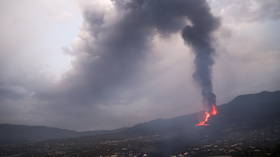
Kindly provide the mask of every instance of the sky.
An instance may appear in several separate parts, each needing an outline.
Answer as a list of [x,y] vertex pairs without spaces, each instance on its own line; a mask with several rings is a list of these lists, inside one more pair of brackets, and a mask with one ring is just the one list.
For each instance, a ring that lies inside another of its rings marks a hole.
[[[215,51],[213,55],[214,62],[211,75],[212,82],[218,105],[228,102],[238,95],[266,91],[275,91],[280,90],[280,1],[274,0],[206,0],[176,0],[172,2],[164,0],[151,0],[144,2],[140,0],[44,0],[0,0],[0,7],[1,12],[0,41],[0,123],[6,123],[32,125],[43,125],[76,130],[91,130],[120,128],[160,118],[169,118],[201,111],[203,107],[202,103],[201,88],[193,78],[193,74],[196,68],[194,60],[196,56],[192,45],[185,42],[182,33],[185,25],[196,26],[195,21],[201,19],[209,22],[208,18],[215,17],[219,23],[211,32],[211,44]],[[200,11],[195,12],[199,5],[211,14],[204,17]],[[209,28],[210,23],[199,24],[199,28]],[[186,4],[178,7],[182,1]]]

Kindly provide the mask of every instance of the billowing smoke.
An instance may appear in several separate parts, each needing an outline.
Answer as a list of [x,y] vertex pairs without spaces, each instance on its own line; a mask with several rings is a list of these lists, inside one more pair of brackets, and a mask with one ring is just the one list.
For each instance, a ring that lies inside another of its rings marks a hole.
[[190,17],[192,24],[191,26],[186,26],[183,31],[182,35],[185,41],[186,42],[191,45],[195,54],[195,71],[193,75],[193,77],[198,84],[201,88],[202,89],[201,94],[202,92],[203,100],[204,104],[208,106],[215,105],[216,103],[216,97],[214,93],[213,94],[212,75],[212,67],[214,63],[213,54],[214,56],[214,49],[211,42],[212,40],[211,33],[217,28],[219,23],[218,23],[217,19],[212,16],[211,16],[210,12],[205,10],[205,12],[201,12],[202,15],[207,15],[205,19],[205,17],[195,18]]
[[[217,20],[211,15],[209,7],[206,0],[113,0],[114,15],[108,15],[98,9],[98,7],[93,8],[89,7],[85,8],[84,15],[86,32],[90,37],[83,40],[83,45],[75,49],[73,53],[78,56],[71,72],[64,77],[55,91],[51,91],[42,96],[48,100],[53,99],[53,104],[82,105],[90,105],[97,106],[103,104],[114,104],[114,98],[118,100],[119,88],[133,84],[130,80],[135,77],[139,67],[145,63],[146,54],[150,52],[152,40],[156,34],[161,34],[163,38],[174,33],[183,34],[184,39],[193,46],[196,57],[195,61],[196,67],[195,78],[203,90],[203,96],[208,105],[215,102],[215,97],[212,91],[211,74],[211,67],[213,64],[213,54],[214,50],[211,46],[211,33],[217,26]],[[75,113],[77,113],[79,107],[76,107]]]
[[129,2],[129,7],[133,13],[141,16],[141,21],[145,23],[150,27],[154,27],[161,33],[167,34],[183,30],[182,35],[186,43],[188,43],[192,47],[195,54],[195,71],[193,75],[194,80],[196,81],[201,88],[201,92],[203,97],[203,101],[204,105],[209,106],[216,104],[216,97],[213,91],[213,87],[211,78],[212,70],[212,66],[214,63],[213,57],[214,53],[214,49],[212,46],[212,33],[219,25],[218,19],[213,16],[210,12],[207,2],[204,0],[135,0]]

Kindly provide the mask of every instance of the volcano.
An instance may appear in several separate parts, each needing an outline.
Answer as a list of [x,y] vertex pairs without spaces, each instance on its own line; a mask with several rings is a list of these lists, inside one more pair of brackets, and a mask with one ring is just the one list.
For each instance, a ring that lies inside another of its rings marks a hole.
[[208,113],[212,115],[204,127],[198,127],[194,125],[197,121],[196,114],[192,114],[168,119],[159,119],[129,127],[104,132],[99,134],[91,135],[88,133],[82,137],[45,141],[25,144],[26,145],[4,145],[0,146],[0,156],[10,156],[20,154],[19,156],[25,157],[34,156],[34,157],[59,156],[54,153],[59,152],[61,156],[111,156],[115,154],[126,157],[130,155],[141,156],[144,154],[154,157],[161,157],[170,156],[174,154],[182,154],[186,153],[191,157],[196,157],[225,155],[237,157],[244,157],[273,156],[280,156],[280,91],[276,92],[264,92],[239,96],[228,103],[211,109]]
[[214,103],[212,106],[211,104],[211,108],[210,111],[205,111],[203,115],[203,119],[198,123],[197,122],[196,126],[206,126],[210,124],[207,124],[207,123],[211,117],[216,115],[218,114],[218,110],[216,105]]

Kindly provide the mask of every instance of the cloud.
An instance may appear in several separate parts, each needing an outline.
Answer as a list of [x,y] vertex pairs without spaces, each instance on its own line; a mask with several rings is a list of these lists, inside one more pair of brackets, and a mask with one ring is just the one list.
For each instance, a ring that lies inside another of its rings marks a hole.
[[250,22],[261,20],[270,20],[268,19],[276,20],[280,18],[280,2],[276,0],[265,0],[267,1],[259,0],[251,0],[247,1],[237,0],[226,0],[222,1],[214,0],[208,0],[209,2],[212,6],[213,10],[215,10],[216,14],[218,14],[222,16],[224,15],[225,16],[229,19],[241,22],[252,21]]
[[[129,84],[131,78],[137,75],[138,68],[145,63],[145,56],[149,53],[154,35],[158,33],[165,35],[172,33],[179,33],[186,24],[186,20],[188,19],[194,22],[201,17],[207,19],[212,18],[208,12],[207,4],[204,0],[194,1],[185,1],[177,0],[175,1],[115,1],[117,15],[116,19],[111,19],[115,16],[106,15],[103,11],[88,8],[84,11],[85,23],[85,30],[89,37],[83,40],[82,47],[77,48],[78,52],[71,52],[79,57],[76,62],[72,71],[66,75],[65,79],[61,82],[56,90],[50,92],[47,98],[57,95],[60,103],[69,103],[85,105],[89,104],[104,103],[104,100],[114,94],[115,89],[124,84]],[[202,27],[203,23],[193,23]],[[200,13],[205,12],[205,14]]]

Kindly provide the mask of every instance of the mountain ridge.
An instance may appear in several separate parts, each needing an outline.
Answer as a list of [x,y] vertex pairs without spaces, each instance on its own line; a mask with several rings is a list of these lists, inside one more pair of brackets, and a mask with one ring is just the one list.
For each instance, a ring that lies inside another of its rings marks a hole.
[[[0,144],[13,144],[33,142],[55,139],[73,138],[87,136],[94,136],[98,135],[109,134],[115,137],[122,137],[126,136],[129,137],[154,134],[172,134],[169,132],[175,132],[172,136],[176,134],[181,135],[187,132],[191,135],[193,130],[199,130],[199,128],[194,125],[198,121],[196,112],[191,114],[164,119],[158,119],[133,125],[134,126],[111,130],[83,131],[83,132],[44,126],[30,126],[24,125],[4,124],[0,124]],[[278,118],[280,113],[280,91],[270,92],[264,91],[259,93],[242,95],[238,96],[226,104],[220,105],[218,107],[220,114],[210,119],[210,124],[214,123],[223,126],[229,125],[233,122],[238,121],[242,118],[244,119],[244,123],[248,123],[248,121],[252,121],[249,125],[255,124],[256,119],[261,125],[263,120],[261,119],[266,116],[273,117],[273,116]],[[263,106],[265,104],[271,105],[269,107]],[[264,118],[265,123],[267,123],[265,119]]]

